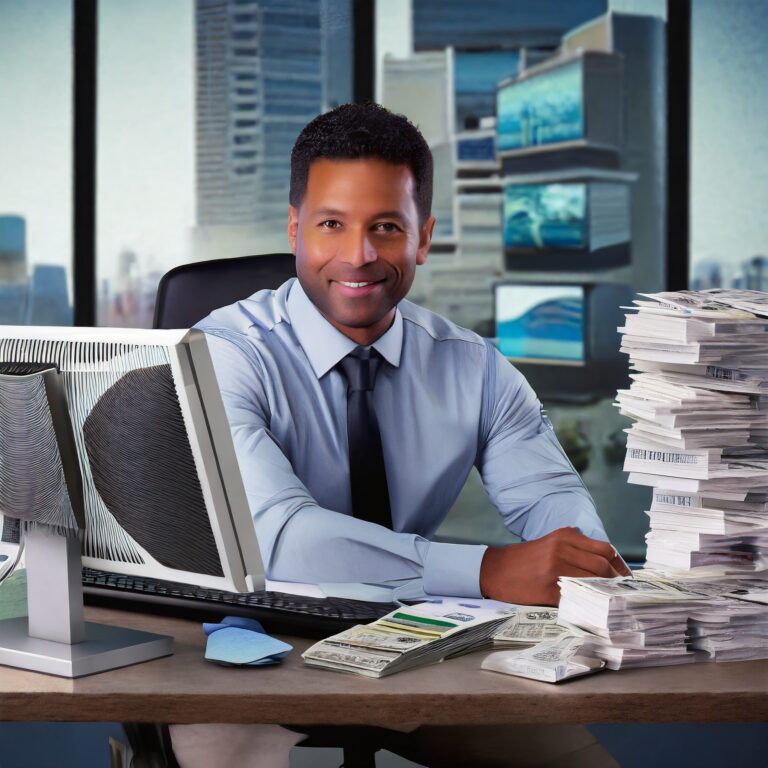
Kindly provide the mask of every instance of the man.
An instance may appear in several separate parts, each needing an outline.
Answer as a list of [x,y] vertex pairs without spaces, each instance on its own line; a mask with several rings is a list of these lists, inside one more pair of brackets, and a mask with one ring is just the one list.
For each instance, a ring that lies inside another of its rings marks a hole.
[[[304,582],[381,582],[421,577],[427,593],[491,597],[517,603],[558,604],[557,576],[617,576],[627,569],[608,542],[590,497],[561,450],[533,392],[520,374],[482,338],[404,300],[418,267],[426,262],[435,221],[431,215],[432,161],[427,144],[412,124],[376,105],[345,105],[313,120],[300,134],[293,151],[288,233],[299,279],[213,313],[198,326],[207,333],[268,575],[273,579]],[[380,434],[389,504],[378,524],[370,521],[366,507],[379,503],[376,495],[359,492],[353,509],[347,416],[349,383],[341,362],[357,348],[372,348],[379,361],[371,398]],[[499,548],[428,541],[454,503],[473,464],[479,468],[486,488],[508,527],[528,542]]]
[[[301,582],[390,582],[421,578],[426,593],[489,597],[516,603],[557,604],[559,575],[616,576],[628,571],[607,540],[589,495],[560,448],[536,398],[526,381],[496,350],[477,335],[405,300],[417,267],[427,260],[435,219],[431,216],[432,156],[422,136],[410,122],[376,105],[343,105],[306,125],[293,148],[288,233],[299,279],[214,312],[198,325],[207,335],[268,577]],[[391,733],[391,748],[432,765],[467,765],[546,764],[577,752],[586,765],[613,764],[583,729],[560,729],[557,735],[529,729],[450,729],[421,728],[406,737]],[[275,751],[285,753],[301,736],[273,726],[248,729],[193,726],[173,729],[174,748],[183,767],[206,764],[205,749],[220,759],[222,749],[236,750],[239,765],[277,765]],[[430,542],[431,537],[456,499],[473,464],[478,467],[490,497],[510,529],[527,541],[502,548]],[[266,743],[274,750],[258,762]]]

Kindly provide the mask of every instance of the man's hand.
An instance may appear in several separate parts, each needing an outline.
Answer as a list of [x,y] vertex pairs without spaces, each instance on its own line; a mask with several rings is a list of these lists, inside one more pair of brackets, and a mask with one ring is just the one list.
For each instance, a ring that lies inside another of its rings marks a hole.
[[560,595],[556,580],[561,576],[592,577],[613,577],[629,575],[629,571],[611,544],[586,537],[578,529],[571,527],[558,529],[539,539],[523,543],[488,549],[483,557],[480,573],[480,586],[483,596],[507,602],[534,605],[559,605]]

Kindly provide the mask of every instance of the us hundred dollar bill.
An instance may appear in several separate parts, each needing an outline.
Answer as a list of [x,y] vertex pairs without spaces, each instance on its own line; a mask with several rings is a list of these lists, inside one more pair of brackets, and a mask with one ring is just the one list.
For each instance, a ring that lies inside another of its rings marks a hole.
[[568,629],[557,624],[558,612],[556,608],[531,606],[521,606],[516,614],[501,626],[492,638],[494,646],[507,647],[505,646],[524,647],[531,646],[543,640],[553,640],[568,632]]

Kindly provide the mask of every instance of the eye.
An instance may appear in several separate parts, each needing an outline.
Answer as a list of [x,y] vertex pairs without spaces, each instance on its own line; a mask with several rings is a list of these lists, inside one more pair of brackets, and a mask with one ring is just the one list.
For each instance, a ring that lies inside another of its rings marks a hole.
[[395,223],[391,222],[380,222],[375,225],[374,228],[377,232],[382,233],[391,233],[400,231],[400,229]]
[[324,229],[336,229],[341,227],[341,223],[337,220],[332,219],[328,219],[323,221],[319,223],[319,226]]

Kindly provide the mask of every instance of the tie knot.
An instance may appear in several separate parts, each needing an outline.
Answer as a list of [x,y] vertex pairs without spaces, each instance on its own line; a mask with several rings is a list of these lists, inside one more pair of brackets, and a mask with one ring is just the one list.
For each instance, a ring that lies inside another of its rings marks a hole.
[[357,347],[340,361],[339,365],[347,380],[350,391],[370,391],[374,388],[375,379],[381,363],[381,359],[377,352],[371,348],[367,349],[361,347]]

